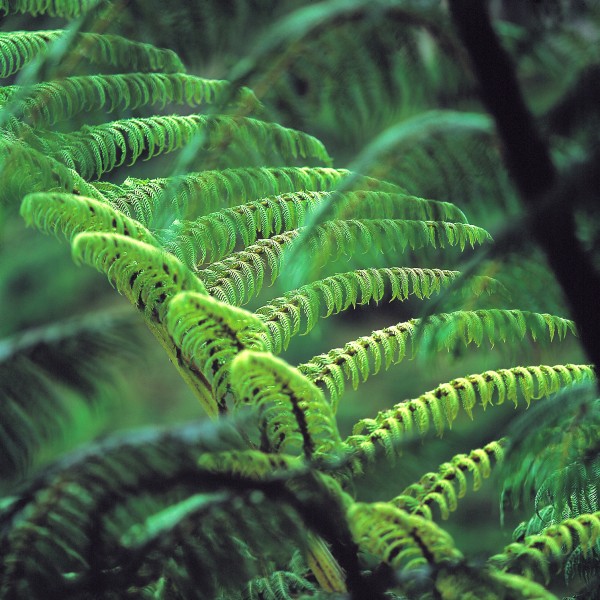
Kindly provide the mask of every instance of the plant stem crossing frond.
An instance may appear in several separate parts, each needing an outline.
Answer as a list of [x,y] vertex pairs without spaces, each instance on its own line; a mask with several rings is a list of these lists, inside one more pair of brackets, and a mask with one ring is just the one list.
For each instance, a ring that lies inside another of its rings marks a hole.
[[413,356],[417,351],[451,349],[461,344],[468,345],[474,342],[478,347],[487,339],[492,346],[499,341],[520,341],[528,334],[535,340],[545,338],[551,341],[556,334],[562,339],[569,330],[575,334],[575,327],[571,321],[556,316],[525,311],[492,309],[475,311],[461,311],[434,315],[425,320],[415,319],[375,331],[369,336],[364,336],[348,343],[342,348],[333,349],[327,353],[316,356],[307,363],[300,365],[299,369],[315,383],[324,385],[330,393],[332,405],[336,406],[344,390],[344,380],[349,379],[355,388],[371,374],[376,374],[384,365],[386,369],[391,365],[401,362],[408,353],[409,345]]
[[[326,317],[373,301],[378,302],[385,298],[404,301],[411,293],[420,299],[428,298],[456,280],[460,273],[456,271],[399,267],[358,270],[334,275],[303,286],[271,301],[266,305],[256,310],[256,315],[268,325],[269,333],[265,343],[275,355],[286,349],[292,337],[300,333],[306,334],[316,326],[319,317]],[[491,294],[499,288],[498,282],[488,277],[473,277],[467,285],[470,294],[480,295],[484,290]]]
[[208,214],[222,208],[231,207],[264,198],[299,191],[330,191],[351,176],[353,183],[352,189],[379,190],[383,192],[401,193],[402,189],[391,183],[364,176],[358,176],[347,170],[319,167],[254,167],[250,168],[228,168],[220,170],[210,170],[165,178],[145,180],[128,177],[111,200],[117,209],[149,226],[156,213],[167,208],[171,219],[188,219]]
[[333,455],[342,449],[342,443],[331,407],[325,400],[321,391],[296,369],[271,354],[245,351],[236,357],[232,365],[232,383],[237,403],[259,406],[263,433],[270,448],[276,451],[292,454],[300,449],[308,460],[317,455]]

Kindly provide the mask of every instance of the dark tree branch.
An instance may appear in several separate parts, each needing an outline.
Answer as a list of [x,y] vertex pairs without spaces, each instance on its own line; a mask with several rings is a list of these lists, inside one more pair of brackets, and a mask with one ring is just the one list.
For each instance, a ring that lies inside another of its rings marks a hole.
[[482,100],[495,120],[498,132],[504,146],[505,161],[526,206],[532,213],[542,207],[530,228],[531,234],[544,251],[569,304],[574,319],[578,326],[584,348],[593,363],[600,366],[600,321],[597,317],[597,304],[600,298],[600,277],[594,268],[590,257],[577,239],[571,194],[583,195],[591,193],[583,184],[576,190],[564,185],[551,159],[547,145],[540,136],[531,114],[525,104],[511,60],[502,47],[493,29],[485,4],[482,0],[450,0],[450,11],[457,30],[468,52],[479,84]]

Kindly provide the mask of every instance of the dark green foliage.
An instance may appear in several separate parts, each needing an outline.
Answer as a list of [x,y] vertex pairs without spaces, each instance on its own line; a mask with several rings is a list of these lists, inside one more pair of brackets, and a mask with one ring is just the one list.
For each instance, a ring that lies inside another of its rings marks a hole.
[[[551,145],[542,140],[524,104],[515,101],[515,116],[534,142],[532,150],[503,122],[502,103],[488,90],[494,79],[480,69],[464,18],[473,18],[464,1],[436,2],[343,0],[168,3],[60,0],[9,0],[0,9],[8,18],[61,18],[65,29],[17,30],[0,33],[0,230],[7,240],[0,257],[23,252],[16,232],[23,222],[68,244],[76,263],[95,267],[133,305],[161,346],[212,422],[152,428],[94,440],[112,428],[131,398],[114,390],[116,367],[145,352],[122,308],[93,309],[112,301],[90,292],[82,315],[19,332],[28,318],[4,327],[12,336],[0,342],[0,600],[150,598],[166,600],[419,599],[553,599],[563,580],[575,597],[591,599],[600,574],[599,424],[594,365],[594,346],[595,306],[581,313],[587,286],[568,287],[557,255],[584,257],[566,268],[594,289],[597,240],[592,190],[597,189],[597,139],[573,113],[576,107],[595,119],[597,108],[582,96],[595,84],[598,52],[585,44],[600,32],[600,14],[590,6],[587,28],[580,28],[581,13],[555,1],[549,19],[496,1],[491,8],[513,22],[494,21]],[[509,545],[494,537],[485,553],[460,521],[461,499],[490,479],[523,520]],[[531,248],[534,240],[545,253],[578,322],[569,319],[550,272]],[[69,305],[52,255],[35,291],[55,279]],[[203,68],[186,71],[177,53],[135,39],[170,44]],[[349,316],[375,314],[366,334],[350,328]],[[351,414],[346,382],[359,392],[365,415]],[[165,421],[177,392],[158,382]],[[393,389],[382,393],[374,376],[393,367]],[[506,428],[505,403],[530,411]],[[581,333],[591,361],[581,360],[569,339]],[[492,62],[496,38],[493,29],[478,47]],[[507,60],[508,98],[519,99],[517,80]],[[466,417],[476,421],[477,432],[464,435]],[[553,344],[552,363],[542,353],[543,343]],[[436,520],[460,519],[452,531]],[[535,358],[518,367],[535,344]],[[499,415],[488,421],[477,406]],[[441,446],[429,434],[448,437]]]

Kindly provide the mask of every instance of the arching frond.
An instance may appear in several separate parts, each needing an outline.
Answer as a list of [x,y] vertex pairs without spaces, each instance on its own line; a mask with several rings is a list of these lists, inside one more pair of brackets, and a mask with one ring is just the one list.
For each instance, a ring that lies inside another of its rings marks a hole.
[[588,552],[596,543],[600,537],[600,512],[588,514],[583,514],[547,528],[539,534],[526,537],[522,543],[513,543],[507,546],[502,553],[493,557],[489,560],[497,567],[521,572],[531,579],[541,576],[547,584],[550,580],[550,568],[552,564],[557,566],[566,560],[576,547],[581,547],[583,552]]
[[83,14],[99,5],[100,0],[2,0],[0,3],[0,13],[4,15],[15,13],[28,13],[34,16],[39,15],[46,14],[53,17],[74,18]]
[[462,407],[470,416],[479,399],[483,408],[489,405],[502,404],[508,399],[517,407],[520,395],[528,406],[531,400],[547,397],[572,383],[595,380],[594,370],[588,365],[576,365],[569,364],[553,366],[540,365],[490,371],[455,379],[421,395],[416,399],[400,402],[391,409],[380,412],[374,419],[362,419],[353,427],[353,434],[345,441],[356,450],[356,458],[363,462],[373,458],[378,447],[382,447],[390,458],[400,452],[400,445],[405,436],[417,433],[426,433],[432,424],[439,435],[443,434],[446,425],[451,426]]
[[61,232],[67,239],[72,240],[77,233],[98,231],[114,233],[133,238],[157,247],[157,242],[149,231],[139,223],[127,217],[104,202],[78,195],[59,193],[38,193],[26,195],[21,205],[21,214],[28,226],[34,226],[47,233],[57,234]]
[[168,300],[180,291],[187,290],[205,294],[206,290],[201,281],[173,256],[156,247],[124,235],[101,233],[80,233],[73,239],[73,256],[76,262],[86,262],[107,275],[111,283],[137,307],[144,312],[148,319],[163,322],[166,314]]
[[[264,282],[265,261],[271,270],[271,284],[279,276],[285,259],[284,250],[291,247],[295,240],[309,245],[310,270],[316,272],[328,262],[338,259],[343,255],[351,256],[369,250],[376,250],[388,252],[402,252],[409,248],[413,249],[428,246],[459,245],[462,249],[467,244],[473,245],[490,240],[489,235],[484,229],[462,223],[381,219],[364,219],[366,220],[328,221],[314,229],[314,235],[307,240],[301,238],[302,228],[263,240],[207,268],[203,273],[211,294],[234,305],[244,304],[260,291]],[[243,277],[238,276],[240,272],[244,273]]]
[[[0,137],[0,156],[2,160],[0,167],[0,180],[2,187],[0,194],[0,200],[1,204],[20,203],[25,195],[34,192],[48,192],[55,191],[79,194],[102,200],[103,196],[98,190],[84,180],[78,173],[43,153],[38,151],[15,139],[8,137]],[[27,173],[27,177],[23,177],[23,173]]]
[[346,170],[318,167],[253,167],[204,171],[167,178],[146,180],[127,178],[111,200],[118,209],[145,224],[150,224],[158,211],[168,212],[170,220],[194,218],[220,209],[239,205],[266,197],[300,191],[327,191],[334,188],[351,175],[354,182],[353,189],[380,190],[386,192],[401,192],[401,188],[381,180],[357,175]]
[[[156,48],[150,44],[133,41],[121,36],[95,33],[80,32],[75,35],[72,44],[73,53],[68,56],[68,62],[81,61],[136,71],[184,72],[185,69],[179,58],[172,50]],[[48,53],[49,45],[64,37],[67,33],[62,30],[49,30],[45,31],[16,31],[0,33],[0,77],[5,78],[15,74],[34,59]]]
[[191,292],[179,294],[169,302],[166,318],[167,328],[178,350],[178,359],[203,376],[209,383],[214,401],[223,413],[226,409],[226,397],[229,391],[230,381],[230,370],[233,359],[245,348],[260,350],[265,349],[259,334],[265,327],[252,313],[220,302],[203,293]]
[[308,215],[324,203],[335,201],[337,213],[346,213],[347,203],[359,202],[360,206],[354,206],[350,212],[354,216],[381,219],[392,219],[398,217],[410,219],[426,218],[435,212],[456,214],[455,211],[445,211],[430,201],[399,195],[377,192],[359,192],[343,194],[332,192],[318,192],[302,191],[270,197],[230,208],[226,208],[193,221],[178,222],[172,225],[166,235],[169,250],[190,266],[220,260],[234,249],[238,238],[246,246],[256,241],[258,236],[265,238],[302,226]]
[[[421,299],[428,298],[456,280],[460,272],[447,270],[392,267],[388,268],[359,270],[338,274],[313,282],[273,300],[256,310],[257,315],[263,320],[269,329],[268,343],[272,352],[276,354],[287,348],[291,338],[299,333],[306,334],[316,326],[319,317],[326,317],[372,301],[378,302],[385,298],[391,300],[405,300],[411,293]],[[487,277],[474,277],[467,286],[468,293],[478,295],[485,291],[492,293],[498,289],[495,280]]]
[[448,519],[450,512],[456,511],[458,499],[464,497],[467,491],[467,471],[473,475],[473,491],[479,490],[483,479],[489,477],[492,465],[491,458],[497,463],[502,461],[506,440],[500,440],[488,444],[482,448],[475,449],[468,454],[459,454],[455,456],[448,462],[442,464],[437,473],[428,473],[422,476],[418,482],[409,486],[398,496],[391,501],[395,506],[428,519],[432,519],[431,505],[437,504],[443,519]]
[[461,344],[469,345],[474,342],[478,347],[487,339],[492,346],[499,341],[520,341],[528,334],[535,340],[544,338],[551,341],[556,334],[562,339],[568,331],[575,333],[574,322],[556,316],[516,310],[489,309],[476,311],[461,311],[435,315],[425,320],[415,319],[379,330],[350,342],[342,348],[333,349],[326,354],[322,354],[299,366],[300,370],[315,383],[325,385],[331,396],[331,401],[336,407],[344,389],[344,380],[349,379],[355,388],[371,374],[375,374],[382,368],[401,362],[407,354],[415,354],[417,350],[421,351],[428,346],[433,350],[452,349]]
[[274,237],[258,241],[244,250],[233,254],[221,261],[212,264],[202,271],[202,276],[208,290],[209,294],[222,301],[237,306],[245,304],[254,296],[259,293],[265,282],[265,271],[270,270],[270,283],[272,284],[279,275],[284,261],[284,250],[298,237],[298,229]]
[[354,539],[362,550],[372,554],[395,569],[409,569],[429,564],[432,568],[446,561],[460,560],[463,556],[454,546],[452,539],[448,533],[433,523],[419,516],[411,515],[387,503],[380,502],[371,504],[355,503],[348,513],[348,518]]
[[[8,128],[18,120],[38,128],[44,128],[69,119],[83,112],[87,113],[98,112],[107,113],[133,110],[154,105],[164,108],[167,103],[183,104],[194,107],[211,103],[218,103],[228,98],[230,85],[228,81],[206,79],[182,73],[167,74],[163,73],[129,73],[125,74],[77,76],[42,83],[27,87],[13,86],[4,89],[3,103],[11,110],[11,120],[7,124]],[[248,88],[241,88],[237,95],[237,103],[242,104],[249,110],[258,107],[260,103]]]
[[298,371],[283,361],[270,354],[245,351],[239,354],[232,363],[232,383],[237,403],[254,405],[260,408],[264,440],[274,451],[288,453],[297,453],[300,448],[306,458],[310,459],[314,456],[333,456],[342,449],[342,443],[331,407],[326,402],[321,391]]
[[321,142],[307,134],[272,123],[245,117],[199,115],[180,116],[172,115],[115,121],[95,126],[85,126],[78,132],[72,133],[28,132],[22,122],[15,126],[20,135],[27,135],[27,141],[43,152],[47,153],[79,173],[86,179],[95,179],[126,163],[131,165],[141,158],[148,159],[180,149],[197,137],[201,140],[202,148],[214,151],[219,149],[219,156],[229,150],[238,151],[243,147],[248,161],[252,162],[254,155],[261,156],[266,152],[275,152],[287,159],[310,158],[329,164],[331,160]]

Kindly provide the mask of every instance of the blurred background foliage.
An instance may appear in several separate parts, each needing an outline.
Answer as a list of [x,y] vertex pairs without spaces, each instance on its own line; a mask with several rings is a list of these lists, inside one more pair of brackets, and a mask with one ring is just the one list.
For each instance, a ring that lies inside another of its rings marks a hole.
[[[459,260],[479,273],[494,276],[506,285],[513,307],[568,316],[562,294],[541,255],[519,228],[524,212],[502,162],[502,150],[490,123],[431,111],[468,111],[483,114],[466,56],[452,29],[444,2],[425,0],[405,3],[402,11],[389,11],[387,2],[310,2],[299,0],[122,0],[87,16],[82,29],[119,34],[176,51],[191,74],[223,79],[241,78],[261,99],[267,119],[311,133],[325,143],[336,167],[365,166],[363,173],[391,180],[417,196],[456,203],[472,223],[485,227],[501,242],[496,250],[467,254],[424,252],[401,261],[401,265],[459,268]],[[38,465],[86,440],[134,425],[163,424],[201,418],[201,409],[132,309],[107,286],[105,278],[73,264],[67,247],[24,227],[15,206],[0,206],[0,385],[8,397],[14,388],[37,382],[31,393],[73,394],[74,426],[64,432],[61,445],[42,452],[31,449],[31,462]],[[600,80],[596,65],[599,58],[600,10],[596,2],[494,0],[490,3],[496,29],[513,59],[528,102],[549,138],[557,164],[566,165],[589,152],[591,123],[598,124],[587,94],[578,94],[576,107],[563,94],[579,82],[597,91]],[[575,341],[545,348],[524,346],[473,350],[405,362],[349,393],[339,412],[343,434],[359,419],[455,377],[515,365],[586,362]],[[468,451],[504,434],[516,412],[509,403],[470,420],[462,416],[441,441],[431,436],[407,444],[405,455],[394,468],[385,466],[361,482],[358,496],[366,500],[388,497],[457,452]],[[359,307],[354,311],[331,319],[291,345],[285,356],[294,364],[376,328],[421,315],[424,304],[412,301]],[[507,512],[505,528],[499,528],[499,482],[492,477],[478,494],[467,497],[448,526],[460,546],[475,556],[489,554],[510,540],[513,527],[527,513]],[[157,177],[169,175],[181,159],[176,155],[116,171],[111,177],[118,183],[126,176]],[[2,31],[63,28],[62,19],[15,15],[3,19]],[[466,299],[453,289],[436,302],[441,309],[506,305],[506,299]],[[580,234],[592,250],[597,250],[598,208],[586,204],[580,210]],[[396,127],[397,140],[380,150],[381,134]],[[98,398],[93,404],[78,403],[77,395]],[[365,162],[366,148],[376,151],[376,160]],[[579,109],[589,112],[589,119],[576,119]]]

